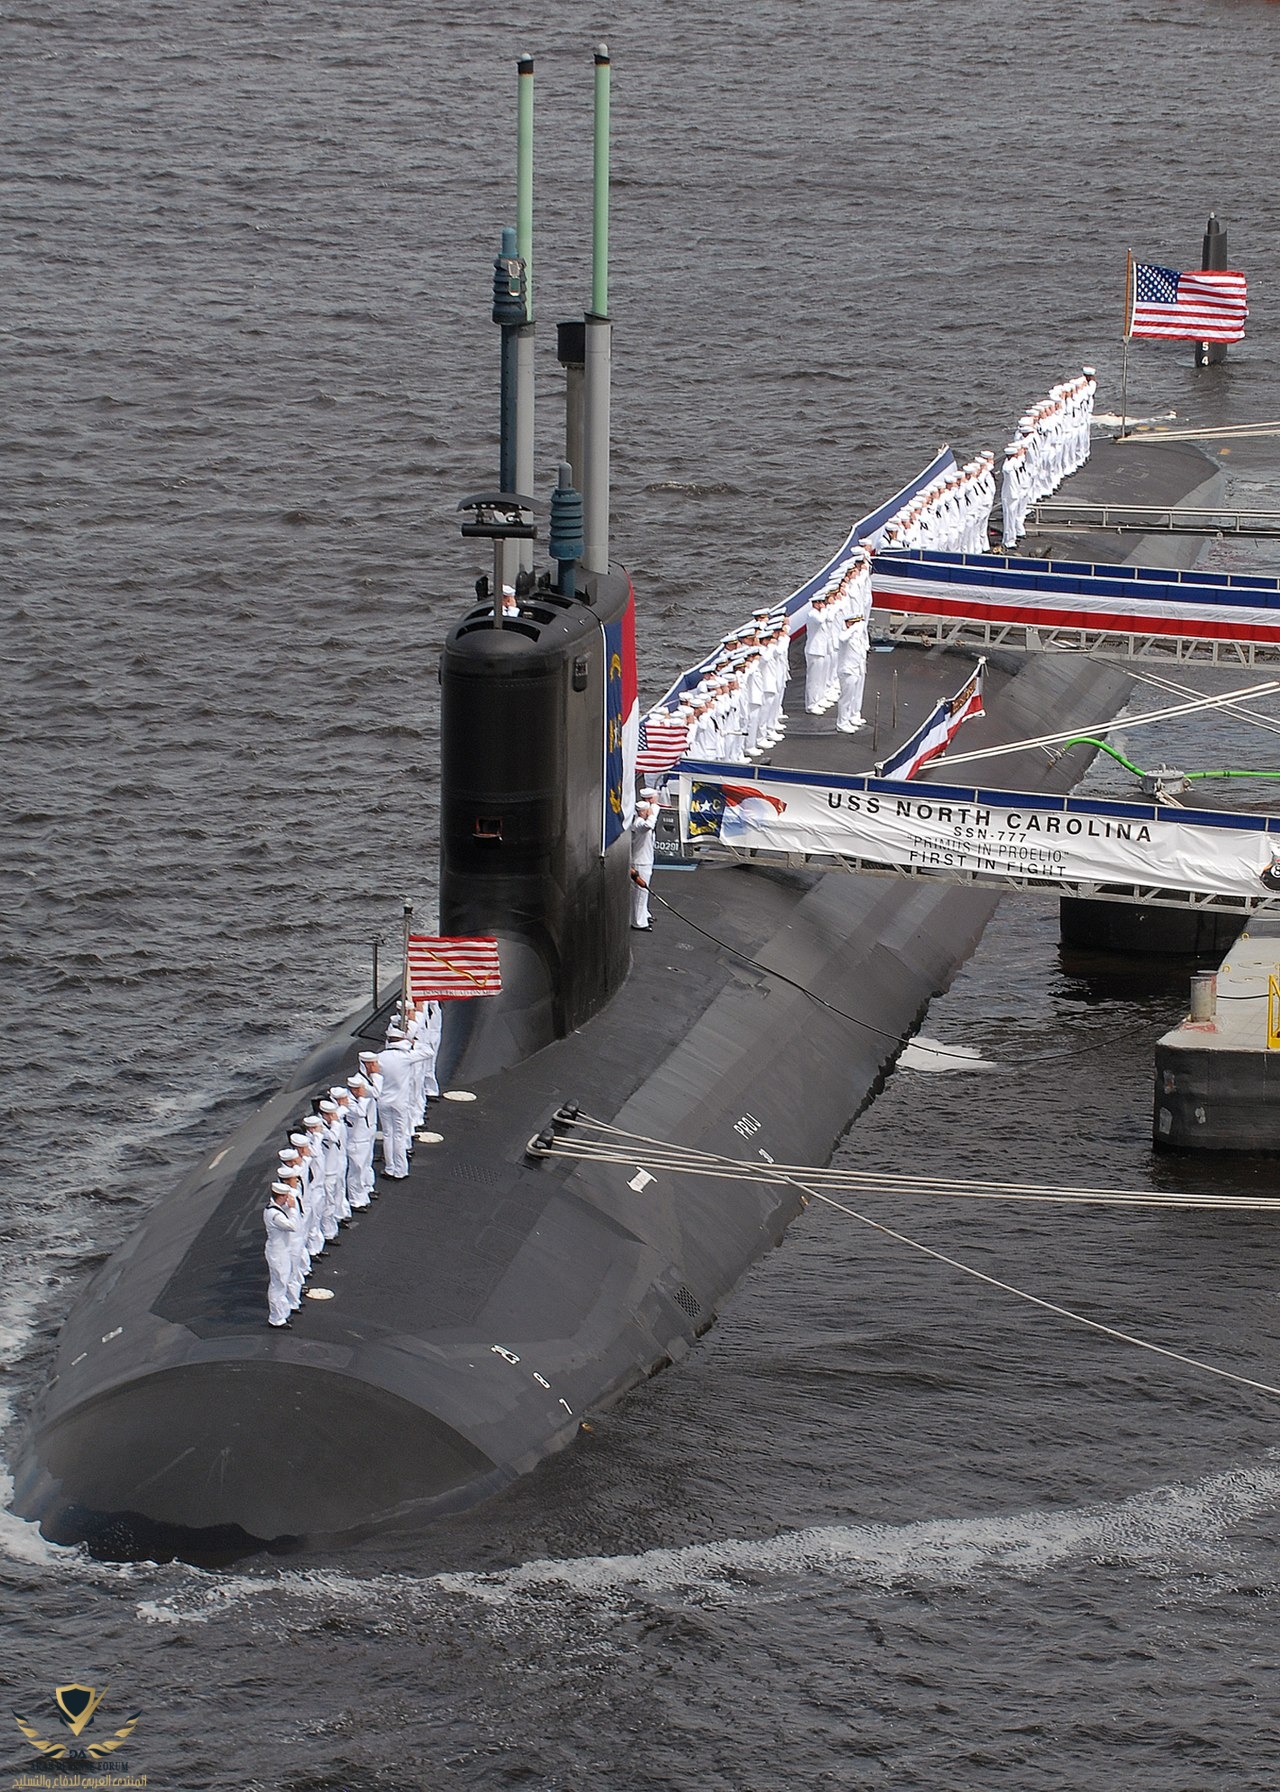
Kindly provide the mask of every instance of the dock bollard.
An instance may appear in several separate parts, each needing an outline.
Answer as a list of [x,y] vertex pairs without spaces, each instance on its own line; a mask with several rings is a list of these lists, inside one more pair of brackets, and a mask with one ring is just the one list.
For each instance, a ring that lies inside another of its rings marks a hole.
[[1217,972],[1192,973],[1190,991],[1190,1019],[1194,1022],[1208,1022],[1216,1017]]

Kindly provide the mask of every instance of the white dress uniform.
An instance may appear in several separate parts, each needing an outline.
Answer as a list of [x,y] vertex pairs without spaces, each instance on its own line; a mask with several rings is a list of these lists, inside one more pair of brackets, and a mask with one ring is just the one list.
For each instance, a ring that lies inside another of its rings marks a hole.
[[353,1100],[350,1089],[343,1085],[335,1085],[329,1090],[330,1097],[338,1107],[338,1125],[341,1137],[342,1153],[342,1177],[339,1198],[339,1221],[343,1222],[351,1217],[350,1180],[351,1123],[353,1119]]
[[306,1219],[306,1248],[313,1258],[323,1252],[326,1241],[324,1225],[326,1207],[325,1196],[324,1145],[323,1137],[324,1123],[319,1116],[312,1114],[303,1121],[304,1137],[309,1155],[303,1160],[303,1178],[302,1197]]
[[825,701],[828,678],[828,646],[829,624],[828,610],[824,596],[818,593],[809,604],[806,620],[805,650],[806,670],[805,707],[808,714],[821,714],[826,705]]
[[866,624],[859,615],[848,619],[839,655],[840,679],[840,696],[836,727],[843,732],[855,732],[863,723],[861,705],[865,683],[868,646],[868,633]]
[[[268,1323],[274,1327],[282,1327],[288,1324],[292,1305],[289,1290],[292,1260],[292,1241],[297,1229],[297,1221],[274,1198],[264,1210],[263,1216],[266,1233],[265,1254],[269,1278],[268,1295]],[[287,1195],[287,1184],[273,1184],[273,1195]]]
[[370,1085],[362,1076],[350,1078],[347,1190],[348,1200],[354,1211],[369,1208],[374,1184],[373,1157],[376,1126],[376,1112]]
[[439,1001],[429,1001],[426,1005],[424,1044],[426,1059],[424,1082],[426,1096],[430,1099],[437,1099],[440,1093],[436,1072],[436,1064],[442,1036],[443,1006]]
[[655,852],[655,831],[658,811],[657,804],[648,795],[643,795],[636,806],[631,832],[631,867],[635,876],[632,881],[632,929],[647,930],[651,927],[649,908],[649,885],[653,871]]
[[383,1172],[391,1179],[404,1179],[409,1173],[408,1157],[410,1110],[412,1092],[413,1060],[412,1049],[407,1040],[392,1040],[378,1058],[383,1085],[377,1102],[383,1137]]
[[320,1115],[324,1122],[321,1138],[321,1158],[324,1187],[322,1225],[326,1242],[331,1243],[336,1239],[345,1208],[345,1130],[339,1122],[337,1104],[330,1099],[320,1103]]
[[299,1178],[296,1192],[299,1212],[297,1253],[302,1279],[310,1273],[312,1255],[323,1248],[323,1234],[319,1227],[314,1224],[318,1205],[313,1188],[314,1173],[316,1167],[310,1134],[302,1131],[290,1135],[290,1143],[299,1153],[297,1163]]

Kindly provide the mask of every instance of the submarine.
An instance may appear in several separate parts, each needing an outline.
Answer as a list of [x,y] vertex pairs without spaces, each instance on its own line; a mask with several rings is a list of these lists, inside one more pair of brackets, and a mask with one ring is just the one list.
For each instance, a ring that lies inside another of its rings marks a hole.
[[[519,455],[504,448],[500,491],[467,501],[468,529],[493,539],[493,580],[462,610],[439,655],[442,802],[439,932],[497,940],[501,993],[446,1005],[436,1071],[442,1094],[405,1180],[388,1181],[312,1272],[331,1299],[305,1300],[288,1331],[267,1328],[262,1213],[279,1146],[315,1098],[384,1038],[397,990],[366,1003],[316,1047],[229,1140],[200,1162],[88,1282],[61,1330],[50,1385],[14,1464],[14,1509],[51,1539],[109,1559],[170,1558],[217,1564],[265,1549],[333,1550],[377,1531],[409,1531],[493,1495],[575,1440],[585,1421],[688,1353],[762,1254],[778,1244],[805,1204],[800,1189],[645,1167],[644,1139],[729,1158],[824,1164],[935,997],[975,946],[1000,897],[995,890],[814,869],[672,859],[655,873],[653,930],[632,930],[629,841],[621,817],[618,691],[637,594],[601,544],[601,505],[607,517],[607,393],[591,382],[608,355],[598,304],[584,322],[583,454],[589,471],[582,552],[576,552],[571,502],[552,517],[555,576],[517,564],[532,534]],[[975,746],[1023,740],[1126,698],[1124,671],[1072,656],[1032,658],[989,656],[984,719],[969,725]],[[892,691],[900,740],[973,669],[974,655],[955,648],[900,646],[872,657],[868,700]],[[865,770],[866,746],[805,715],[793,681],[786,702],[795,721],[771,762],[834,772]],[[1078,746],[1054,762],[1035,749],[1010,754],[1009,780],[1022,789],[1068,789],[1093,756]],[[529,1150],[563,1116],[589,1118],[618,1148],[588,1162]],[[523,321],[504,322],[503,403],[520,389]]]

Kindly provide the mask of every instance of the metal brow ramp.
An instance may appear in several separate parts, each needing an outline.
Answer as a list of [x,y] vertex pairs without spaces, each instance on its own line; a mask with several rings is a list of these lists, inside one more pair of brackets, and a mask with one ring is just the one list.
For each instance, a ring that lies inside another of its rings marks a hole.
[[874,614],[881,633],[890,639],[985,649],[999,648],[1078,652],[1115,660],[1247,667],[1280,663],[1280,582],[1272,577],[1026,558],[999,554],[966,554],[898,550],[877,554],[873,574]]
[[700,856],[807,868],[925,878],[1014,889],[1044,889],[1087,899],[1246,916],[1280,901],[1280,816],[1204,811],[1162,805],[953,785],[683,762],[679,768],[681,840]]
[[1232,535],[1256,538],[1280,538],[1280,510],[1237,510],[1214,507],[1202,509],[1180,506],[1162,507],[1109,503],[1091,503],[1066,500],[1042,500],[1030,508],[1024,525],[1029,533],[1038,526],[1054,530],[1127,533],[1157,533],[1215,537]]

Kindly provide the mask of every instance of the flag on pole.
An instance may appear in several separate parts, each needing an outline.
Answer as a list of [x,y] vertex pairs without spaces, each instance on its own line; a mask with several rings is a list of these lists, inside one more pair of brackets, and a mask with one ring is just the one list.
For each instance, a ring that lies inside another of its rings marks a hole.
[[623,614],[615,621],[602,624],[606,665],[604,763],[603,770],[604,800],[602,820],[602,851],[630,829],[634,816],[636,758],[639,730],[639,707],[635,639],[635,612],[634,589],[630,588]]
[[966,720],[984,715],[982,696],[985,657],[980,659],[973,675],[954,696],[941,702],[921,727],[894,755],[874,768],[878,777],[910,779],[927,763],[942,753]]
[[659,708],[642,719],[640,723],[636,770],[641,775],[654,776],[670,770],[683,755],[688,745],[688,726],[669,711]]
[[436,936],[410,935],[407,942],[408,990],[414,999],[438,1001],[496,995],[502,988],[496,938],[487,937]]
[[1127,335],[1144,338],[1225,342],[1242,341],[1248,312],[1246,276],[1232,271],[1178,271],[1155,265],[1134,263]]

